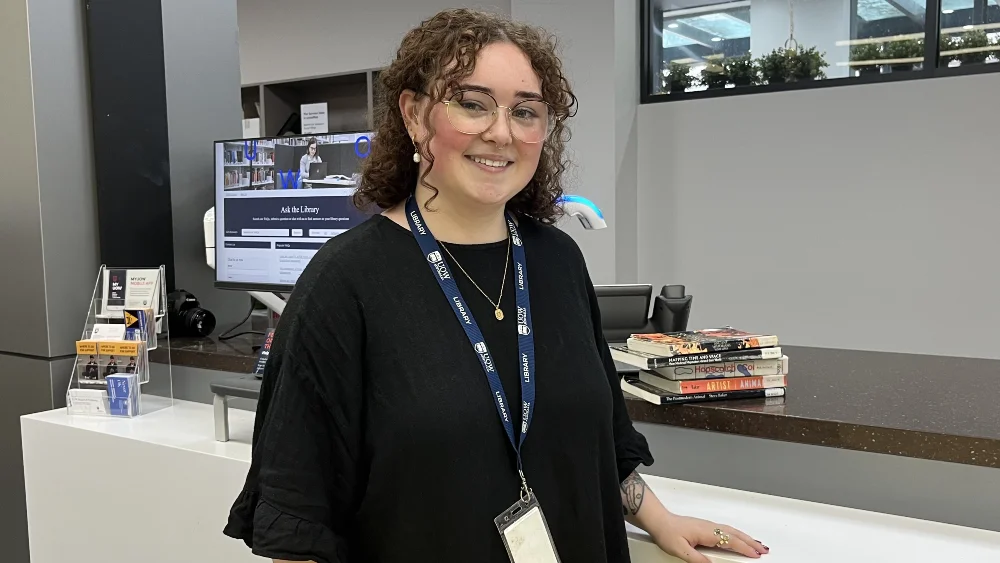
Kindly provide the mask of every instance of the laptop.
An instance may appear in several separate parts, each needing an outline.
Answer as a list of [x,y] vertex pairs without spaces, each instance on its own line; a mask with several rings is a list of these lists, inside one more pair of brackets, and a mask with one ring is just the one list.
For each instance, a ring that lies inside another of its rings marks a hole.
[[308,180],[321,180],[326,178],[328,174],[328,163],[324,162],[317,163],[310,163]]

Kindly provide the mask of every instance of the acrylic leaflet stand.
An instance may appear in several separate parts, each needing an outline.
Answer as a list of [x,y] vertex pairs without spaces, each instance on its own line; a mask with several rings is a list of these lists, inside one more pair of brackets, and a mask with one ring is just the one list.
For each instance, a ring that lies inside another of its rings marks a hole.
[[[111,268],[101,265],[93,292],[83,332],[76,344],[77,354],[66,395],[67,413],[100,416],[133,417],[151,413],[173,405],[173,396],[169,325],[166,318],[165,268]],[[149,359],[149,352],[162,347],[155,370]]]

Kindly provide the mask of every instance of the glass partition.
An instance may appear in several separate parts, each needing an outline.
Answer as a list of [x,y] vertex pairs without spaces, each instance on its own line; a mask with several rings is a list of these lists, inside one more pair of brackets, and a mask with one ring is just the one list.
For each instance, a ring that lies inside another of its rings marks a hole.
[[995,0],[941,0],[939,48],[939,66],[951,68],[973,68],[977,66],[997,62],[1000,57],[1000,7]]
[[656,101],[649,98],[690,98],[844,84],[931,77],[941,74],[939,70],[990,64],[1000,53],[1000,0],[647,0],[643,10],[644,78],[644,101]]

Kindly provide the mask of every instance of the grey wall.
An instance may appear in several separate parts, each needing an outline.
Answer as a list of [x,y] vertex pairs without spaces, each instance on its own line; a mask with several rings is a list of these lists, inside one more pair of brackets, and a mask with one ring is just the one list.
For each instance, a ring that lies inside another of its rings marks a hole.
[[71,0],[30,0],[0,3],[0,76],[3,98],[0,115],[5,130],[0,140],[0,245],[0,295],[5,296],[5,322],[0,325],[0,385],[5,391],[0,406],[0,499],[0,541],[6,563],[28,563],[28,550],[18,416],[64,405],[75,342],[82,331],[98,268],[95,200],[84,43],[83,5]]
[[205,262],[203,216],[214,204],[214,140],[242,138],[242,112],[240,98],[239,54],[236,0],[173,0],[162,3],[162,12],[172,209],[175,281],[177,286],[193,293],[205,308],[213,312],[219,323],[217,334],[242,319],[249,308],[249,298],[245,292],[216,290],[213,286],[215,273]]
[[459,6],[478,8],[503,13],[510,13],[510,0],[486,0],[459,2],[452,0],[371,0],[364,2],[345,0],[299,0],[280,2],[269,0],[238,0],[240,63],[243,84],[256,84],[275,81],[293,80],[383,67],[389,60],[405,32],[426,18],[443,9]]
[[777,334],[789,344],[826,347],[1000,358],[994,335],[1000,312],[996,242],[1000,237],[1000,191],[996,190],[995,94],[1000,85],[1000,73],[971,76],[644,105],[639,108],[639,278],[687,285],[694,298],[691,326],[734,325]]

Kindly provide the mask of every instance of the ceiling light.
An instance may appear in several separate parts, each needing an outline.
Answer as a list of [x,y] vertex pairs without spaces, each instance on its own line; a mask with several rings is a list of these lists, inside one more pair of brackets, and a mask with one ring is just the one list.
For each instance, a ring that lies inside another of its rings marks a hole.
[[673,29],[675,29],[679,27],[680,26],[676,23],[671,23],[666,27]]
[[969,30],[973,29],[974,26],[972,25],[967,25],[963,26],[964,31],[965,30]]
[[954,13],[954,10],[952,9],[946,9],[942,10],[943,15],[944,14],[950,14]]
[[718,37],[713,37],[711,40],[711,41],[716,42],[722,41],[722,38]]

